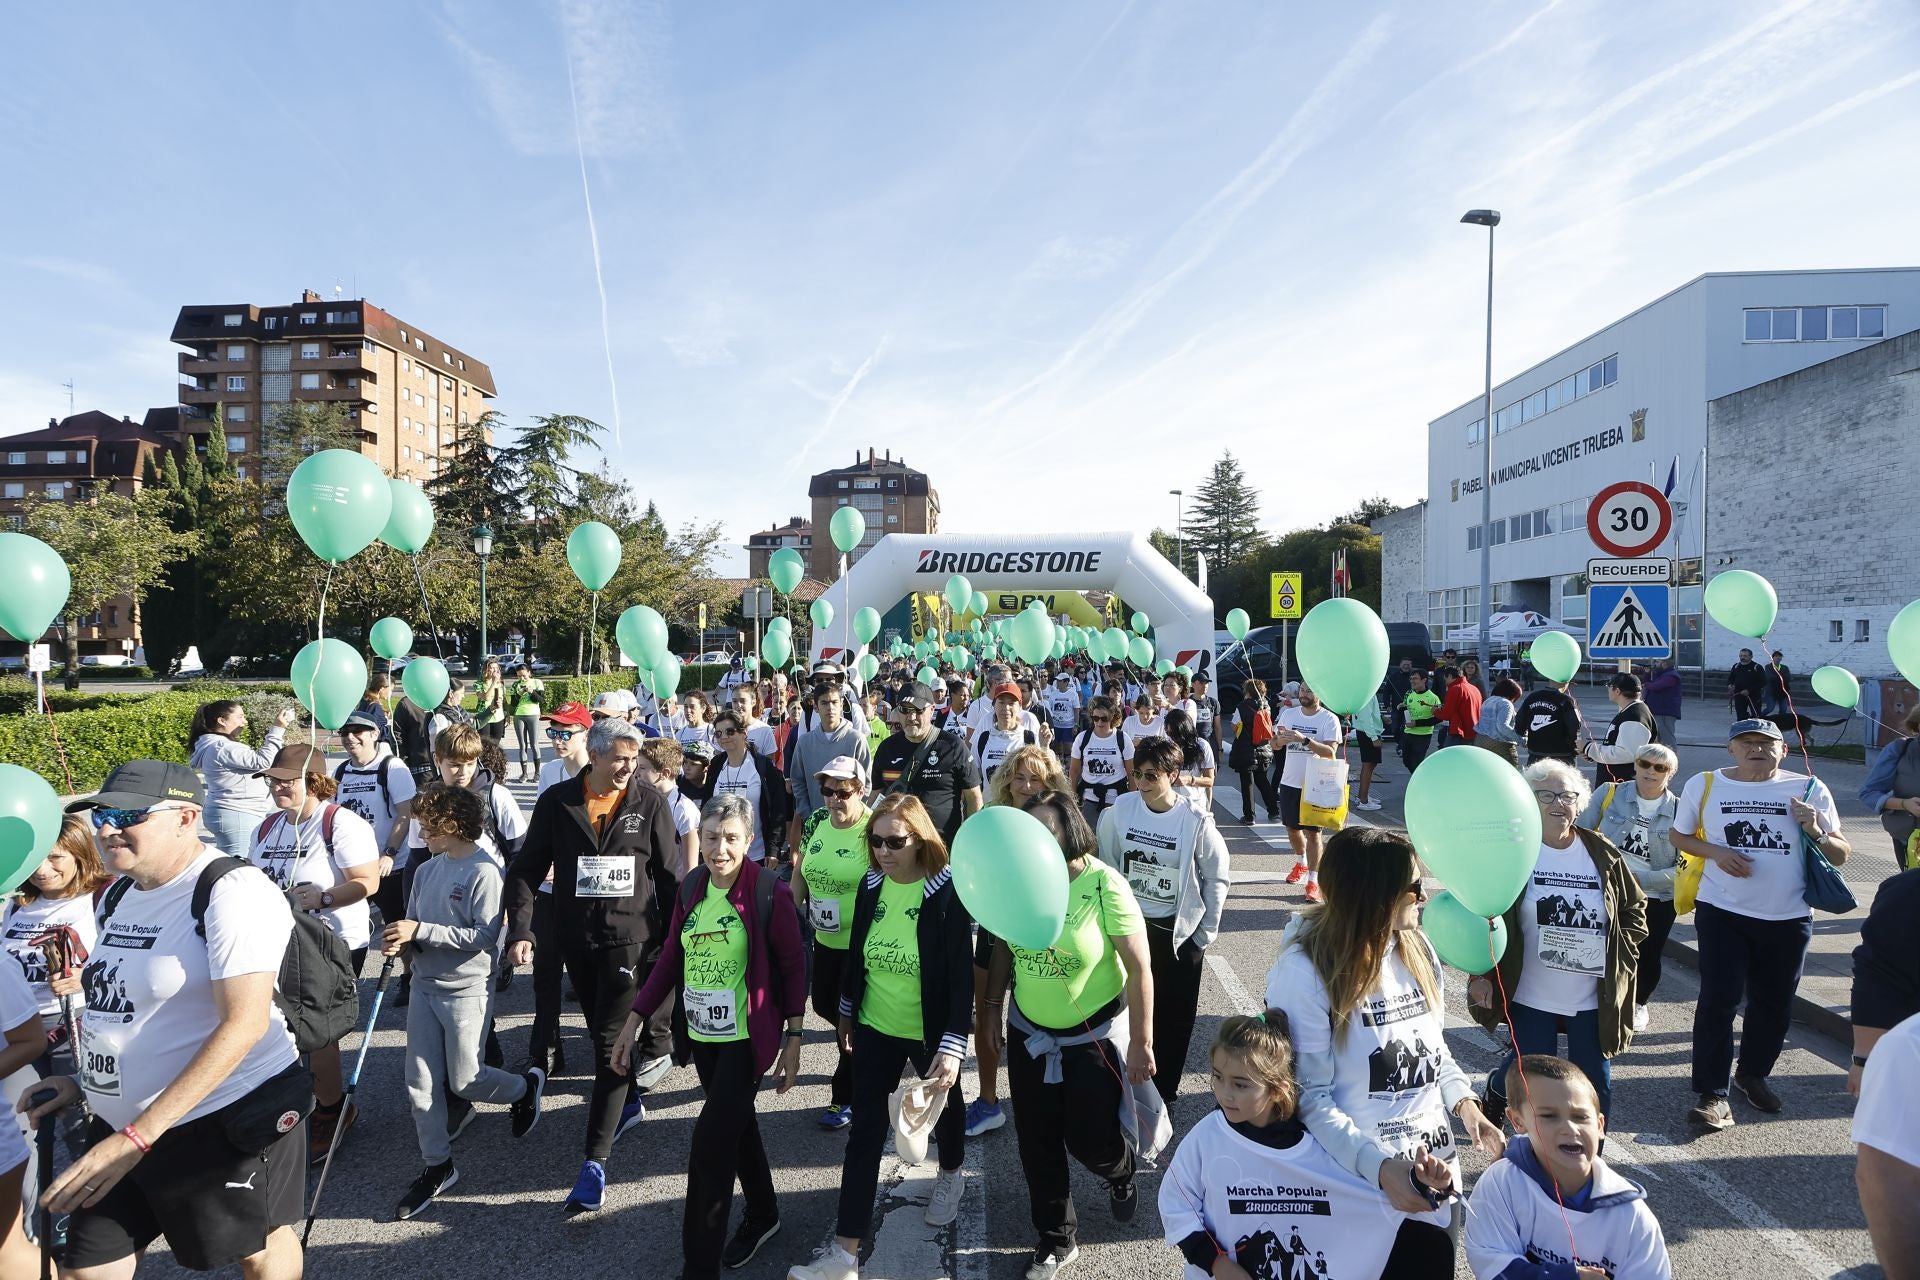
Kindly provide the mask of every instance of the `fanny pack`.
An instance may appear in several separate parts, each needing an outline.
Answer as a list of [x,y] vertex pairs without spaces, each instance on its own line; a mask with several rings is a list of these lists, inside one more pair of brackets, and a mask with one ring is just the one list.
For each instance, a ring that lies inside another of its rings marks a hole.
[[227,1105],[217,1112],[224,1135],[235,1148],[245,1154],[261,1154],[302,1122],[314,1110],[313,1078],[308,1068],[297,1060],[284,1070],[256,1087],[250,1094]]

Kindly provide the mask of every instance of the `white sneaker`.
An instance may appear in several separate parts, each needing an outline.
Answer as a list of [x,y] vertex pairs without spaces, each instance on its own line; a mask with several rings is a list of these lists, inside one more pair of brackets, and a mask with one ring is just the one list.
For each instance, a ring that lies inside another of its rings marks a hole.
[[859,1270],[857,1260],[850,1259],[836,1243],[831,1243],[824,1248],[817,1251],[811,1264],[793,1266],[787,1273],[787,1280],[858,1280]]
[[933,1191],[925,1213],[925,1220],[928,1225],[942,1227],[949,1225],[956,1220],[963,1191],[963,1176],[961,1170],[947,1170],[943,1168],[937,1172]]
[[1379,802],[1369,801],[1357,801],[1354,807],[1363,811],[1377,811],[1381,809],[1383,805]]
[[1632,1030],[1636,1033],[1645,1031],[1649,1024],[1650,1018],[1648,1007],[1643,1004],[1637,1004],[1632,1015]]

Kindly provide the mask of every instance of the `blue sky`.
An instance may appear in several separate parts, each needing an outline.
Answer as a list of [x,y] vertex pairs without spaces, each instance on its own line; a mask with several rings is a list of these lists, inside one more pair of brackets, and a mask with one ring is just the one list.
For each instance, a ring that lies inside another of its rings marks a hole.
[[[1704,270],[1913,265],[1920,10],[1903,0],[1656,4],[1592,0],[1333,6],[1266,2],[642,4],[603,0],[405,3],[39,6],[10,14],[0,112],[10,197],[0,215],[0,291],[14,320],[0,358],[0,433],[32,429],[75,405],[131,414],[174,398],[170,322],[182,302],[285,302],[339,285],[491,363],[507,415],[577,411],[609,425],[608,454],[671,520],[721,519],[732,542],[805,509],[804,477],[873,445],[931,472],[955,531],[1140,527],[1172,522],[1172,486],[1192,490],[1223,447],[1244,460],[1276,531],[1321,520],[1376,492],[1402,502],[1423,496],[1426,423],[1480,386],[1485,233],[1456,224],[1468,206],[1502,209],[1494,372],[1504,377]],[[582,149],[607,304],[605,331],[582,185]]]

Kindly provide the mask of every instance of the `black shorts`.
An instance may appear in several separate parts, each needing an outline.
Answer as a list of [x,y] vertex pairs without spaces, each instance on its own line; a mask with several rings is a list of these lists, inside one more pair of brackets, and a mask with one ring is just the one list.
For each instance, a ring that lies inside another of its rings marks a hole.
[[[72,1213],[63,1268],[93,1267],[128,1258],[163,1235],[180,1265],[193,1271],[210,1271],[233,1265],[262,1250],[271,1231],[301,1222],[304,1207],[307,1130],[302,1122],[260,1154],[243,1154],[227,1141],[220,1114],[214,1113],[169,1129],[98,1204]],[[106,1122],[96,1117],[89,1128],[90,1146],[114,1132]]]
[[1382,761],[1382,751],[1379,743],[1366,733],[1356,729],[1354,733],[1355,743],[1361,763],[1379,765]]
[[1280,820],[1285,827],[1292,829],[1320,830],[1320,827],[1310,827],[1300,821],[1300,817],[1303,789],[1282,784],[1278,789],[1280,804]]
[[983,927],[976,926],[974,952],[974,967],[985,972],[989,968],[996,937]]

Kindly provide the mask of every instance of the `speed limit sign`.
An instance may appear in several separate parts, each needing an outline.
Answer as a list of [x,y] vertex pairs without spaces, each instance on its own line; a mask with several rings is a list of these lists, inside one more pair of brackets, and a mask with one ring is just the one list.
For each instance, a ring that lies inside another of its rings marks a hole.
[[1638,481],[1623,481],[1607,487],[1593,498],[1587,514],[1587,527],[1594,545],[1610,556],[1629,559],[1646,555],[1667,539],[1672,527],[1672,510],[1665,496],[1651,484]]

